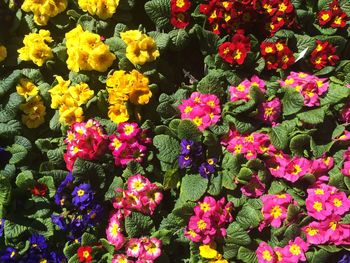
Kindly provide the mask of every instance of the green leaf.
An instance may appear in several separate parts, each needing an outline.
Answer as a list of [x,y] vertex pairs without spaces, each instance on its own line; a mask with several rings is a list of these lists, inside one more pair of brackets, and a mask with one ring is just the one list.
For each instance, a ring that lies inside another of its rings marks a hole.
[[205,56],[209,54],[215,54],[217,53],[218,45],[220,39],[219,36],[210,31],[204,29],[196,23],[192,29],[191,29],[190,33],[194,32],[194,33],[197,37],[199,41],[200,47],[203,55]]
[[225,71],[221,70],[211,70],[207,75],[198,82],[198,91],[202,93],[209,94],[214,94],[220,97],[221,96],[223,95],[223,90],[227,87],[228,83],[223,73]]
[[303,156],[304,156],[304,151],[310,148],[310,141],[311,137],[308,135],[304,134],[300,134],[295,136],[290,140],[290,146],[289,146],[291,151],[294,155]]
[[255,251],[253,251],[245,247],[243,247],[241,246],[238,251],[237,259],[238,259],[245,263],[257,263],[257,257]]
[[300,210],[300,208],[299,207],[292,204],[291,203],[288,207],[287,216],[287,220],[290,222],[299,214]]
[[312,124],[318,124],[323,123],[325,115],[325,110],[322,108],[319,108],[315,109],[307,111],[297,114],[298,118],[305,123]]
[[158,50],[161,51],[165,50],[168,46],[170,42],[170,38],[169,34],[159,32],[155,31],[150,31],[152,32],[148,32],[148,35],[152,37],[155,40]]
[[332,82],[331,82],[326,95],[324,98],[320,98],[320,100],[321,106],[326,105],[332,105],[337,103],[344,99],[349,97],[350,95],[350,89],[342,85]]
[[118,188],[123,188],[124,184],[124,183],[121,177],[117,177],[116,175],[113,180],[109,187],[108,191],[105,194],[105,200],[110,200],[114,198],[116,194],[115,190]]
[[82,236],[81,242],[83,246],[87,246],[87,245],[91,246],[92,245],[96,242],[96,238],[95,235],[85,232]]
[[69,245],[69,242],[67,242],[63,250],[64,255],[68,258],[72,258],[73,256],[77,254],[77,251],[80,246],[80,244],[78,243],[73,243]]
[[35,183],[32,172],[28,170],[27,170],[18,174],[16,178],[16,185],[22,190],[27,191],[27,190],[32,188],[33,187]]
[[163,182],[163,186],[165,190],[169,189],[176,188],[177,185],[180,179],[179,172],[178,168],[172,168],[174,169],[170,169],[165,172]]
[[306,56],[307,56],[311,53],[315,46],[315,42],[314,38],[307,35],[299,35],[295,34],[296,39],[297,41],[297,45],[298,53],[300,53],[307,48],[308,48],[308,50],[305,55]]
[[237,215],[236,220],[244,230],[251,228],[257,227],[262,219],[262,215],[260,211],[255,209],[250,205],[246,203],[246,205],[245,203],[240,211],[239,211]]
[[170,18],[170,2],[166,0],[153,0],[146,2],[145,7],[145,9],[146,13],[155,25],[156,25],[157,29],[160,29],[169,26]]
[[153,140],[153,142],[154,146],[158,149],[159,153],[157,155],[158,159],[163,162],[170,163],[170,164],[175,162],[175,160],[177,160],[180,150],[180,145],[178,141],[168,135],[156,135]]
[[300,111],[302,108],[304,104],[304,99],[300,93],[292,88],[285,88],[285,93],[282,100],[283,110],[283,115],[287,116],[290,115],[294,114]]
[[240,170],[240,171],[237,176],[239,182],[242,183],[247,183],[251,178],[253,174],[252,170],[248,169],[250,168],[242,167]]
[[0,176],[0,205],[5,205],[9,203],[10,202],[11,190],[12,188],[8,178],[4,177],[5,176]]
[[250,237],[246,231],[236,222],[232,222],[228,227],[226,231],[227,231],[227,235],[225,238],[225,242],[229,244],[234,244],[238,245],[245,246],[249,245],[252,241]]
[[48,187],[49,193],[49,197],[51,197],[51,198],[55,195],[56,191],[56,189],[53,177],[51,176],[44,176],[40,178],[39,177],[38,182],[44,184]]
[[26,148],[24,146],[17,144],[13,144],[12,146],[7,148],[7,152],[8,150],[12,155],[11,159],[9,161],[10,164],[15,164],[23,160],[26,156],[28,152]]
[[15,120],[11,120],[7,123],[0,123],[0,138],[3,138],[8,139],[15,136],[20,134],[21,125],[19,121]]
[[282,125],[280,124],[281,125],[274,126],[269,133],[269,136],[272,143],[277,149],[284,149],[287,147],[288,143],[288,139],[289,133],[287,129]]
[[4,234],[7,240],[8,239],[13,239],[18,237],[29,228],[29,226],[20,224],[17,224],[9,220],[5,220]]
[[189,35],[185,29],[177,29],[170,31],[168,34],[170,38],[170,42],[171,44],[170,46],[171,50],[178,51],[179,51],[185,48],[188,44],[190,40],[190,36]]
[[210,185],[209,183],[208,193],[211,195],[216,196],[220,194],[221,193],[222,185],[222,175],[220,174],[216,175],[212,175],[210,179]]
[[10,75],[0,81],[0,97],[1,97],[13,88],[14,88],[14,86],[18,81],[21,76],[21,70],[14,70]]
[[153,222],[150,216],[144,215],[140,213],[136,212],[132,212],[125,220],[125,228],[126,232],[130,238],[132,237],[136,237],[148,235],[153,227]]
[[179,124],[178,125],[178,129],[177,131],[179,139],[187,139],[195,141],[200,141],[202,133],[200,131],[194,123],[190,120],[181,120]]
[[208,184],[208,179],[206,179],[202,177],[198,174],[191,174],[189,175],[185,175],[182,180],[181,184],[180,195],[180,199],[187,201],[185,200],[195,201],[199,200],[204,194],[207,188]]

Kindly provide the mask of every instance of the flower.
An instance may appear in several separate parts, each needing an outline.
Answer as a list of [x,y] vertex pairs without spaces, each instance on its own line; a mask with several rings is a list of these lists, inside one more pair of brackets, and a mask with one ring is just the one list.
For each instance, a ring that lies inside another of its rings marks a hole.
[[31,248],[36,249],[42,251],[40,250],[45,250],[47,247],[46,241],[44,236],[43,236],[39,234],[33,234],[29,239],[30,244]]
[[329,8],[328,10],[322,10],[317,14],[318,22],[321,25],[325,27],[339,28],[343,28],[346,26],[346,22],[348,19],[347,14],[342,10],[340,5],[339,4],[338,0],[334,0],[328,4]]
[[307,251],[309,247],[310,246],[299,237],[296,237],[294,241],[290,240],[287,246],[283,248],[281,252],[283,256],[284,262],[292,263],[293,262],[299,262],[299,260],[304,261],[306,260],[305,254]]
[[46,184],[42,183],[38,183],[36,184],[35,184],[33,188],[32,187],[31,191],[34,196],[45,196],[47,192],[48,188]]
[[120,33],[121,39],[127,44],[126,51],[126,57],[135,65],[142,65],[148,62],[154,61],[160,54],[154,39],[139,31],[135,30],[132,30]]
[[21,78],[19,82],[20,82],[16,87],[17,93],[22,96],[26,99],[31,96],[35,96],[37,95],[39,90],[37,86],[28,79],[26,78]]
[[79,208],[81,210],[82,210],[89,206],[91,203],[93,199],[93,195],[94,196],[90,185],[85,183],[86,184],[80,184],[80,185],[75,187],[72,193],[73,198],[72,199],[73,204]]
[[253,175],[248,183],[241,187],[241,191],[245,196],[252,197],[258,197],[262,195],[265,191],[265,185],[256,174],[254,175]]
[[258,113],[257,118],[269,124],[274,125],[275,125],[281,114],[281,109],[282,107],[281,102],[279,98],[276,97],[266,102],[261,103],[258,107]]
[[30,129],[39,127],[39,126],[45,122],[46,108],[40,96],[36,94],[36,96],[30,98],[26,103],[20,104],[19,108],[23,111],[22,118],[22,122]]
[[336,47],[327,41],[316,40],[316,47],[311,53],[310,57],[310,61],[314,68],[319,70],[329,65],[333,66],[335,65],[337,60],[339,60],[339,56],[337,55],[336,54]]
[[88,12],[89,14],[98,16],[99,18],[104,20],[112,17],[115,13],[117,8],[119,4],[119,0],[108,1],[96,0],[91,1],[85,0],[78,0],[78,4],[81,9],[85,12]]
[[261,197],[261,198],[263,205],[262,209],[262,213],[264,217],[264,223],[262,224],[271,224],[271,226],[275,228],[279,228],[280,227],[287,216],[287,212],[288,206],[292,201],[292,197],[288,194],[279,194],[277,195],[266,195]]
[[12,247],[7,247],[1,252],[0,253],[0,261],[3,262],[17,262],[17,260],[18,252]]
[[1,45],[0,46],[0,63],[6,59],[7,55],[7,50],[5,46]]
[[277,258],[274,251],[272,247],[271,247],[265,242],[260,242],[257,250],[256,251],[257,256],[258,260],[258,263],[275,263]]
[[285,43],[281,41],[273,42],[267,42],[265,41],[261,43],[260,48],[261,54],[265,61],[267,69],[271,70],[279,68],[286,69],[290,67],[295,61],[295,59],[293,53]]
[[80,246],[77,251],[77,255],[79,260],[79,262],[84,262],[88,263],[92,261],[92,259],[93,259],[91,254],[92,252],[92,248],[89,246]]
[[113,246],[114,244],[115,249],[118,250],[124,245],[125,239],[123,234],[122,234],[120,222],[115,213],[111,218],[110,218],[108,226],[106,230],[107,241],[108,240]]
[[216,257],[218,253],[216,250],[216,246],[215,242],[212,242],[206,245],[201,245],[199,248],[201,258],[202,257],[208,259],[212,259]]
[[23,41],[24,47],[18,49],[19,57],[22,60],[27,61],[31,61],[35,64],[40,67],[49,59],[53,58],[53,54],[51,48],[46,44],[53,42],[53,40],[50,35],[50,31],[41,29],[38,33],[30,33],[24,37]]

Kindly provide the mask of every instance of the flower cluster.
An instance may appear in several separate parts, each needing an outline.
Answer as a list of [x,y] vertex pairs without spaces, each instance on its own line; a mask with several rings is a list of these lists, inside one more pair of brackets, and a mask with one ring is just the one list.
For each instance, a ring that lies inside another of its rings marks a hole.
[[343,28],[346,26],[346,22],[348,19],[347,15],[341,8],[339,4],[338,0],[334,0],[328,4],[329,8],[328,10],[322,10],[317,14],[318,22],[321,25],[326,27],[339,28]]
[[191,2],[188,0],[171,0],[170,4],[171,6],[171,23],[174,27],[179,28],[184,28],[189,24],[189,20],[190,18],[188,13],[187,12],[191,6]]
[[152,215],[157,207],[160,203],[164,195],[160,191],[156,184],[151,183],[147,178],[139,174],[137,174],[128,178],[127,185],[127,189],[116,188],[117,195],[113,203],[114,208],[118,209],[120,212],[122,209],[122,215],[127,216],[133,211],[138,211],[143,213]]
[[92,33],[88,31],[84,31],[81,25],[77,25],[78,26],[65,34],[68,58],[66,62],[68,69],[75,72],[79,72],[81,70],[86,70],[88,71],[95,70],[99,72],[105,72],[113,63],[116,58],[114,54],[109,51],[109,46],[102,42],[101,38],[98,34]]
[[21,104],[19,108],[23,111],[22,118],[22,122],[29,128],[36,128],[38,127],[45,122],[46,108],[42,100],[40,95],[35,95],[37,96],[32,97],[27,101],[25,103]]
[[246,159],[250,160],[256,158],[260,154],[275,152],[275,148],[273,146],[270,141],[269,136],[263,133],[257,133],[255,132],[248,135],[241,135],[238,131],[231,129],[227,135],[222,139],[221,144],[225,146],[230,153],[237,154],[242,154]]
[[50,35],[50,31],[41,29],[38,33],[30,33],[24,37],[23,41],[24,47],[18,49],[19,58],[24,61],[31,61],[35,64],[40,67],[49,59],[53,58],[53,54],[51,48],[46,44],[53,42],[53,40]]
[[54,214],[51,216],[52,222],[58,226],[62,230],[67,232],[67,238],[71,240],[79,239],[89,226],[95,226],[101,218],[103,211],[102,206],[95,201],[95,194],[92,190],[90,184],[85,183],[75,184],[73,175],[70,172],[57,188],[54,198],[55,203],[64,210],[62,214]]
[[316,47],[312,52],[310,56],[310,61],[314,68],[319,70],[329,65],[330,65],[334,66],[339,59],[339,57],[336,53],[336,48],[332,44],[327,41],[324,41],[316,40]]
[[255,32],[258,34],[263,34],[265,36],[272,35],[280,29],[284,27],[291,28],[295,23],[295,17],[294,6],[290,0],[276,1],[255,1],[247,0],[243,1],[237,0],[230,0],[226,1],[220,0],[208,0],[208,4],[201,4],[199,8],[200,12],[206,15],[212,31],[217,34],[226,33],[232,34],[234,32],[239,28],[241,28],[251,32]]
[[64,159],[66,163],[66,166],[69,171],[72,171],[75,160],[79,158],[90,160],[96,159],[104,153],[107,147],[107,141],[108,137],[104,133],[100,123],[91,119],[86,122],[74,123],[67,132],[67,136],[64,142],[67,144],[67,151],[64,155]]
[[1,45],[0,46],[0,63],[4,61],[6,59],[7,55],[7,50],[5,46]]
[[285,43],[281,41],[273,42],[269,42],[263,41],[260,46],[261,54],[265,61],[267,69],[271,70],[279,68],[286,69],[290,67],[295,61],[294,57],[293,52]]
[[227,62],[231,64],[235,64],[242,65],[251,47],[250,42],[250,38],[245,36],[244,35],[244,31],[242,30],[237,30],[237,31],[233,36],[230,42],[226,42],[222,43],[219,47],[219,55]]
[[110,141],[109,148],[112,152],[115,162],[115,166],[124,166],[133,161],[138,162],[142,162],[147,152],[147,146],[152,142],[151,138],[147,137],[147,130],[138,127],[137,123],[130,123],[126,122],[118,124],[117,133],[119,134],[112,134],[109,138]]
[[74,85],[69,85],[71,84],[70,80],[65,81],[61,76],[56,76],[57,84],[52,88],[48,91],[51,95],[51,109],[59,109],[59,115],[60,113],[59,121],[64,124],[70,125],[76,122],[84,121],[83,110],[81,106],[94,96],[94,91],[90,89],[86,83],[81,83]]
[[46,0],[39,1],[31,0],[24,0],[21,9],[26,12],[32,12],[34,15],[34,22],[38,25],[43,26],[47,25],[48,21],[51,17],[54,17],[65,10],[67,8],[68,2],[67,0],[58,0],[54,1]]
[[266,86],[264,81],[257,76],[253,75],[250,80],[248,79],[243,80],[239,85],[235,86],[230,86],[229,89],[230,97],[230,101],[234,102],[239,100],[248,101],[251,99],[249,94],[250,90],[251,87],[255,86],[259,88],[263,93],[266,91]]
[[182,169],[189,168],[197,172],[198,171],[203,178],[208,178],[210,174],[214,173],[217,161],[217,159],[213,158],[206,158],[205,154],[205,150],[202,143],[191,141],[193,140],[182,139],[181,144],[181,150],[180,154],[178,158],[179,167]]
[[78,0],[78,4],[81,9],[85,12],[88,12],[89,14],[98,16],[101,19],[106,19],[111,18],[116,11],[117,8],[119,4],[119,0],[112,0],[108,1],[100,0],[92,0],[94,1],[88,0]]
[[270,124],[274,126],[278,120],[281,114],[282,107],[281,100],[277,97],[274,98],[268,101],[260,103],[258,106],[258,113],[257,118],[265,123]]
[[220,238],[226,236],[226,231],[225,227],[234,220],[231,214],[232,210],[232,202],[226,202],[224,197],[217,201],[211,196],[205,196],[202,202],[198,202],[198,205],[194,207],[194,211],[195,215],[191,216],[187,227],[185,231],[185,236],[190,240],[194,242],[200,242],[204,244],[208,244],[212,242],[217,238]]
[[329,87],[329,83],[326,78],[319,78],[313,75],[310,75],[306,73],[300,72],[299,73],[295,72],[291,72],[289,76],[283,81],[279,81],[281,87],[289,87],[293,88],[297,91],[303,96],[304,100],[304,105],[308,107],[319,106],[320,104],[320,100],[319,96],[325,94]]
[[126,56],[132,64],[137,65],[143,65],[147,62],[155,61],[160,54],[155,41],[152,37],[150,37],[138,30],[131,30],[124,32],[120,33],[121,39],[127,44],[126,51]]
[[306,261],[305,253],[308,251],[309,245],[299,237],[298,237],[293,240],[290,240],[288,244],[284,248],[278,247],[271,248],[266,242],[261,242],[256,252],[258,259],[258,263],[275,263],[280,262],[291,263],[295,263],[301,261]]
[[259,230],[262,230],[266,225],[270,225],[275,228],[276,228],[280,227],[287,216],[287,211],[289,204],[291,204],[293,200],[291,196],[286,193],[282,193],[284,194],[271,195],[271,194],[263,196],[261,198],[263,204],[262,213],[264,217],[264,222],[259,226]]
[[220,106],[220,102],[216,95],[210,94],[202,94],[198,92],[191,93],[190,99],[185,99],[178,107],[181,112],[181,119],[188,119],[192,120],[197,127],[202,131],[208,127],[215,124],[219,121],[220,117],[221,110]]
[[129,115],[126,103],[129,101],[135,105],[143,105],[148,104],[152,94],[149,87],[149,81],[148,77],[136,70],[132,70],[129,74],[123,70],[113,71],[113,74],[109,75],[106,82],[108,95],[109,107],[108,115],[111,120],[116,123],[124,122],[129,120]]

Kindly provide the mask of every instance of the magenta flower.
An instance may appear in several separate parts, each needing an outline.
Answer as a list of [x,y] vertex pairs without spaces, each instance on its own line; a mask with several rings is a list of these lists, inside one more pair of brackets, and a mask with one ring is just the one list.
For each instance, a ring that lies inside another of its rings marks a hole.
[[262,226],[269,224],[273,227],[276,228],[280,227],[287,216],[287,212],[288,206],[292,201],[292,197],[288,194],[280,194],[278,195],[266,195],[261,197],[262,202],[263,204],[262,213],[264,217],[264,221]]
[[272,263],[276,262],[277,258],[274,251],[272,247],[271,247],[265,242],[260,242],[258,247],[256,251],[256,254],[258,259],[258,263]]
[[116,217],[117,216],[112,216],[109,221],[109,224],[106,230],[106,232],[107,240],[113,245],[114,245],[116,250],[120,249],[124,245],[125,239],[123,233],[122,235],[121,225],[119,221]]
[[302,230],[306,235],[307,241],[308,243],[317,245],[326,243],[326,235],[325,237],[326,232],[321,224],[321,223],[315,221],[302,228]]
[[287,165],[285,169],[285,172],[284,179],[291,182],[296,182],[296,181],[307,173],[309,172],[310,165],[310,161],[308,159],[301,157],[293,157],[289,163]]
[[258,113],[257,118],[266,123],[274,126],[278,120],[280,116],[281,112],[281,103],[280,99],[276,97],[276,98],[273,99],[269,101],[259,104],[258,109]]
[[299,237],[298,237],[293,241],[289,241],[289,244],[283,248],[281,252],[282,252],[284,262],[289,263],[293,263],[306,260],[305,254],[307,251],[309,247],[309,245]]

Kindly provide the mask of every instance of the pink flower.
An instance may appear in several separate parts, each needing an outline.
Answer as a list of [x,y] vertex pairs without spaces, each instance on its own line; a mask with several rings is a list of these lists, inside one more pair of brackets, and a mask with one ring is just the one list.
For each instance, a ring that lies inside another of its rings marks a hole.
[[122,254],[117,254],[113,256],[112,263],[132,263],[135,261],[129,260],[128,260],[126,255]]
[[306,200],[306,208],[309,216],[311,216],[315,218],[315,219],[322,220],[326,219],[328,216],[332,214],[332,206],[322,198],[317,196],[311,195],[310,197],[310,194]]
[[258,247],[256,251],[257,259],[258,257],[258,263],[272,263],[276,262],[277,259],[274,250],[265,242],[260,242]]
[[262,213],[264,217],[264,222],[265,224],[269,224],[273,227],[277,228],[281,226],[283,221],[286,219],[287,215],[287,210],[288,206],[292,201],[292,197],[288,194],[281,194],[277,195],[266,195],[261,197],[261,198],[263,205],[262,209]]
[[343,163],[343,167],[341,171],[344,175],[350,177],[350,160],[348,160]]
[[343,122],[345,123],[349,123],[350,121],[350,101],[348,101],[342,110],[340,114],[340,115],[339,119]]
[[128,178],[127,185],[129,190],[137,192],[141,192],[145,190],[146,188],[150,183],[148,179],[139,174],[137,174]]
[[144,252],[143,247],[139,239],[137,238],[131,238],[127,244],[126,247],[126,252],[127,256],[132,257],[138,258],[143,252]]
[[147,260],[154,260],[160,256],[161,254],[161,248],[162,244],[160,240],[156,238],[152,237],[148,240],[148,241],[143,244],[144,249],[143,258]]
[[307,173],[308,173],[310,166],[310,162],[308,159],[301,157],[293,157],[292,159],[287,165],[285,169],[285,174],[284,179],[291,182],[296,182],[296,181]]
[[195,214],[198,216],[209,215],[213,213],[217,208],[216,200],[212,197],[210,196],[206,196],[205,198],[204,196],[203,202],[198,202],[198,204],[194,209]]
[[261,182],[260,178],[255,174],[247,184],[242,187],[241,188],[242,193],[247,196],[250,197],[258,197],[262,195],[265,191],[265,184]]
[[109,224],[106,230],[106,232],[107,240],[113,245],[114,245],[116,250],[120,249],[124,244],[125,240],[121,230],[121,226],[119,220],[115,218],[112,217],[109,222]]
[[251,87],[256,86],[263,92],[267,91],[266,90],[265,83],[262,79],[254,75],[251,79],[250,82],[247,78],[237,86],[230,86],[229,90],[231,97],[231,101],[234,102],[240,100],[246,101],[250,100],[250,97],[249,92]]
[[344,192],[337,192],[339,193],[332,194],[329,199],[329,201],[333,209],[333,213],[336,215],[342,215],[349,211],[350,207],[350,201]]
[[274,125],[275,125],[277,121],[280,116],[281,112],[281,103],[280,99],[276,97],[276,98],[273,99],[269,101],[261,103],[258,108],[258,113],[257,118],[269,124]]
[[289,241],[288,245],[283,248],[281,252],[282,252],[284,262],[289,263],[293,263],[306,260],[305,254],[307,251],[309,247],[310,246],[299,237],[298,237],[293,241]]
[[323,244],[327,241],[325,235],[326,232],[325,231],[322,226],[319,222],[314,221],[301,229],[306,234],[307,242],[311,244],[320,245],[318,244]]
[[128,140],[132,139],[137,136],[138,133],[139,135],[140,130],[137,123],[131,123],[123,122],[125,123],[120,123],[118,126],[117,131],[120,135],[120,139],[124,141],[124,140]]

